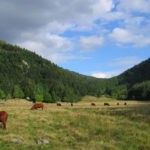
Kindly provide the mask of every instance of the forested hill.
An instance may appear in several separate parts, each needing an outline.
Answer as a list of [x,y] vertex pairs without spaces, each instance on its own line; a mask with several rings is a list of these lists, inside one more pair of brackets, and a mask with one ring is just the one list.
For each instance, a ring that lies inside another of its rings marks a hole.
[[130,99],[137,99],[142,100],[142,99],[146,100],[150,100],[150,58],[146,60],[137,65],[121,74],[117,77],[119,86],[120,85],[125,85],[127,87],[128,97]]
[[146,60],[137,65],[130,69],[119,75],[118,78],[119,79],[121,84],[127,83],[130,87],[131,86],[134,84],[139,83],[145,81],[150,81],[150,58]]
[[117,82],[117,86],[114,87],[108,90],[111,92],[108,94],[112,97],[119,99],[126,99],[143,100],[150,100],[150,58],[146,60],[137,65],[136,65],[130,69],[129,69],[118,76],[116,77]]
[[[103,80],[92,77],[85,76],[74,72],[69,71],[59,67],[58,66],[43,58],[34,53],[16,46],[1,41],[0,44],[0,98],[24,98],[28,97],[35,100],[40,101],[52,102],[59,101],[73,101],[80,100],[80,96],[81,97],[85,95],[90,95],[99,96],[101,93],[101,88],[104,93],[104,88],[106,79]],[[114,84],[112,81],[112,87]]]
[[[126,98],[135,99],[150,99],[150,80],[149,76],[150,66],[150,59],[128,70],[119,76],[108,79],[99,79],[92,77],[79,74],[62,68],[34,53],[25,49],[0,41],[0,99],[19,98],[29,98],[33,100],[40,101],[48,102],[65,101],[72,101],[72,102],[80,100],[81,97],[87,95],[99,96],[104,95],[110,96],[119,99],[128,99]],[[137,95],[138,91],[142,91],[143,95]]]

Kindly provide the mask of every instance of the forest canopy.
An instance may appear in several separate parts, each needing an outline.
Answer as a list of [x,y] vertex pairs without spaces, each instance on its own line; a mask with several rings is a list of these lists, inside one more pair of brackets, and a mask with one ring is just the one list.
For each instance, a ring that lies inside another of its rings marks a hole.
[[82,96],[88,95],[97,96],[105,95],[119,99],[129,99],[150,100],[150,59],[143,62],[130,69],[118,76],[108,79],[100,79],[88,76],[82,75],[78,73],[64,69],[34,53],[23,48],[0,41],[0,99],[19,98],[28,98],[35,101],[54,102],[61,101],[70,102],[74,102],[79,101]]

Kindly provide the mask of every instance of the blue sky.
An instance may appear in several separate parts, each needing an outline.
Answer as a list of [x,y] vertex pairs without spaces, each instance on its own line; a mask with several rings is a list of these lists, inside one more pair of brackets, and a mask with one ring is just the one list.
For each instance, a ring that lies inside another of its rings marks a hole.
[[119,74],[146,59],[150,57],[150,0],[71,0],[57,0],[53,1],[47,0],[21,0],[0,0],[0,39],[23,47],[35,52],[45,58],[66,69],[86,75],[102,78],[108,78]]

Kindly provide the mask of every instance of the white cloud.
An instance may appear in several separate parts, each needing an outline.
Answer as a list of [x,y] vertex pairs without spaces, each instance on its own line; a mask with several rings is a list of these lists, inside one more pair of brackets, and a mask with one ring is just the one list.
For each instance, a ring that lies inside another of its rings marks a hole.
[[119,67],[126,68],[124,70],[128,69],[128,68],[132,67],[137,64],[141,62],[143,60],[141,58],[134,56],[129,56],[127,57],[117,58],[113,60],[112,61],[112,62],[108,64],[109,66],[114,67]]
[[112,11],[110,12],[109,12],[102,16],[102,19],[106,21],[106,23],[108,23],[112,21],[114,21],[121,20],[125,18],[125,14],[123,12],[119,11],[114,11],[116,12]]
[[135,47],[141,47],[145,46],[150,45],[150,37],[148,37],[142,34],[138,33],[132,33],[132,31],[125,29],[119,28],[115,28],[109,36],[116,41],[118,45],[123,44],[130,44],[134,46]]
[[80,43],[81,51],[93,50],[97,47],[103,46],[102,45],[104,41],[102,37],[93,36],[89,36],[87,37],[80,37]]
[[[0,39],[5,40],[8,42],[14,43],[36,52],[46,58],[49,58],[56,61],[58,55],[58,53],[61,53],[65,51],[74,50],[73,46],[71,39],[61,36],[61,34],[68,30],[75,31],[77,30],[89,32],[90,29],[92,31],[95,26],[95,20],[100,18],[106,13],[110,12],[114,7],[113,0],[72,0],[74,1],[66,0],[59,0],[51,1],[47,0],[39,1],[33,1],[29,3],[23,1],[17,0],[11,1],[1,0],[0,11],[0,18],[1,22],[0,27],[1,30]],[[82,48],[87,49],[91,49],[102,45],[103,41],[102,37],[91,37],[86,39],[81,37]],[[63,60],[69,58],[66,55]]]
[[53,62],[57,64],[66,62],[67,61],[72,59],[76,59],[75,56],[71,55],[67,55],[62,53],[54,53],[50,55],[49,54],[49,59]]
[[135,37],[128,31],[124,29],[119,28],[115,28],[110,35],[110,37],[114,38],[117,42],[122,43],[132,43],[132,41],[133,41]]
[[56,51],[66,51],[71,49],[72,47],[72,45],[70,41],[69,42],[69,38],[68,40],[67,38],[56,35],[47,35],[47,39],[49,43],[48,45],[50,46],[48,47]]
[[102,22],[105,20],[107,24],[114,20],[125,19],[125,10],[137,10],[137,12],[150,12],[150,0],[119,0],[117,4],[115,0],[72,0],[74,1],[66,0],[59,0],[51,1],[47,0],[41,1],[36,1],[36,6],[34,1],[27,3],[23,1],[17,0],[11,1],[1,0],[0,11],[0,18],[1,22],[0,26],[1,30],[0,38],[4,40],[18,41],[21,37],[23,41],[22,33],[29,32],[37,32],[35,31],[42,32],[44,28],[47,32],[47,33],[58,34],[62,33],[68,30],[77,29],[83,30],[93,28],[94,21],[98,19]]
[[[0,18],[1,22],[0,26],[1,30],[1,34],[0,37],[3,37],[4,39],[13,41],[19,39],[22,32],[32,32],[36,30],[42,29],[43,27],[48,26],[50,31],[56,31],[56,29],[61,32],[71,27],[70,25],[74,24],[84,26],[91,24],[97,19],[107,12],[112,11],[110,10],[114,7],[113,0],[72,0],[74,1],[66,0],[58,0],[52,1],[46,0],[40,1],[36,1],[36,5],[34,0],[33,2],[28,3],[24,1],[17,0],[11,1],[1,0],[0,11]],[[15,39],[14,37],[12,33],[16,34],[15,35]]]
[[123,71],[117,71],[119,70],[115,71],[111,71],[107,72],[108,71],[104,72],[94,72],[90,75],[97,78],[110,78],[118,75]]
[[118,6],[118,9],[122,11],[129,12],[127,13],[134,12],[149,13],[150,13],[150,0],[121,0]]
[[18,43],[18,45],[22,45],[21,46],[35,52],[43,57],[48,59],[56,63],[62,61],[60,60],[64,61],[70,59],[71,59],[71,57],[64,54],[66,52],[71,50],[73,45],[71,41],[68,39],[55,34],[49,34],[45,33],[37,35],[32,34],[28,33],[30,34],[24,34],[24,38],[30,40],[21,41],[23,42]]
[[110,74],[102,72],[95,72],[97,73],[92,73],[91,76],[98,78],[109,78],[110,76]]
[[[103,39],[108,39],[108,45],[110,41],[109,36],[119,45],[130,45],[138,47],[146,46],[150,45],[150,21],[148,16],[150,12],[150,0],[82,0],[56,0],[52,1],[48,0],[38,1],[31,1],[28,3],[24,1],[16,0],[11,1],[9,0],[1,0],[0,11],[0,21],[1,19],[0,27],[1,31],[0,35],[0,39],[5,40],[12,43],[18,44],[28,49],[32,50],[46,58],[51,60],[54,62],[63,62],[66,60],[74,59],[75,57],[66,52],[83,50],[84,52],[91,51],[105,44]],[[142,15],[142,13],[146,13],[146,16]],[[102,34],[102,30],[107,32],[103,33]],[[67,31],[71,31],[68,35]],[[87,35],[94,35],[92,36],[85,36]],[[110,34],[110,30],[113,32]],[[77,34],[74,32],[78,31]]]
[[[148,16],[148,15],[150,12],[150,0],[132,0],[134,1],[128,0],[119,0],[117,4],[115,8],[116,8],[115,11],[112,11],[103,16],[106,21],[107,19],[107,23],[110,23],[110,21],[118,21],[115,23],[117,23],[115,27],[112,29],[112,33],[108,36],[115,40],[117,44],[119,46],[131,46],[141,48],[141,47],[145,47],[150,45],[150,34],[149,36],[150,28],[150,20]],[[116,16],[113,14],[117,14]]]
[[69,29],[71,29],[75,27],[75,24],[71,23],[66,23],[54,21],[52,22],[50,22],[46,25],[45,30],[47,32],[55,34],[59,34],[64,32],[68,30]]
[[[41,56],[49,60],[51,60],[52,62],[56,63],[57,65],[58,63],[62,63],[71,59],[74,59],[74,56],[71,55],[65,54],[66,49],[63,50],[63,47],[64,47],[65,43],[63,43],[64,45],[62,45],[62,43],[63,41],[62,41],[59,43],[59,41],[58,40],[56,45],[55,46],[48,46],[48,45],[44,44],[42,42],[38,42],[38,41],[27,41],[23,43],[19,43],[19,45],[21,45],[23,47],[35,52]],[[55,46],[56,46],[56,49],[55,49]],[[62,49],[61,49],[61,46],[62,46]],[[57,48],[59,47],[60,49]],[[58,45],[58,47],[56,45]],[[52,41],[55,42],[55,41]]]
[[24,48],[29,49],[27,50],[31,50],[38,53],[39,55],[40,53],[40,51],[46,48],[45,47],[43,44],[44,43],[33,41],[24,41],[26,42],[18,43],[18,45],[20,45]]
[[101,16],[106,13],[111,11],[114,7],[114,3],[113,0],[97,0],[97,2],[92,4],[94,5],[92,7],[94,11],[94,14],[97,16]]
[[30,34],[29,37],[31,39],[32,37],[32,40],[24,40],[26,41],[24,42],[19,43],[26,48],[30,49],[31,50],[44,50],[49,49],[51,51],[57,52],[66,51],[70,50],[72,48],[72,44],[70,40],[64,37],[58,36],[60,35],[52,34],[48,34],[44,33],[46,34],[39,34],[39,35],[37,34],[34,38],[34,35]]

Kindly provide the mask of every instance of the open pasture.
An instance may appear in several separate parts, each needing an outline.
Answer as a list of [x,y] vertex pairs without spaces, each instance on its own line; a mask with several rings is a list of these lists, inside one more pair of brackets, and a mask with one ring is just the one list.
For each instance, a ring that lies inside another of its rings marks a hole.
[[[57,106],[56,104],[44,104],[46,108],[35,110],[30,110],[33,104],[28,101],[19,99],[17,100],[9,100],[0,104],[0,110],[4,110],[8,112],[7,130],[0,129],[0,150],[26,150],[30,149],[35,150],[75,150],[142,150],[150,150],[150,102],[124,101],[119,101],[114,100],[105,98],[106,99],[97,99],[93,97],[86,97],[80,102],[74,103],[73,107],[68,103],[61,103],[61,106]],[[108,102],[111,106],[104,106],[103,103]],[[39,142],[39,140],[45,140],[45,142]],[[95,102],[95,106],[90,104]],[[124,105],[124,102],[127,102],[127,105]],[[119,102],[119,105],[115,105]]]

